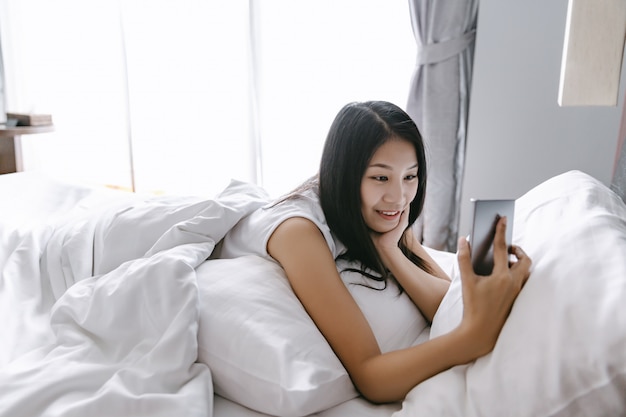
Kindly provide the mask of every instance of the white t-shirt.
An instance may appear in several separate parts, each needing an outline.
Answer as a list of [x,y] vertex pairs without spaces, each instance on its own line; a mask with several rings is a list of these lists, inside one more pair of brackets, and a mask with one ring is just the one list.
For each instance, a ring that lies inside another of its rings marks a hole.
[[249,255],[257,255],[268,259],[272,259],[267,251],[267,244],[270,237],[279,225],[289,218],[296,217],[302,217],[310,220],[320,229],[332,253],[334,258],[345,252],[343,244],[334,237],[329,228],[319,201],[319,196],[315,190],[311,189],[305,191],[297,197],[292,198],[275,205],[270,204],[260,208],[244,218],[227,233],[220,246],[216,249],[218,258],[234,258]]

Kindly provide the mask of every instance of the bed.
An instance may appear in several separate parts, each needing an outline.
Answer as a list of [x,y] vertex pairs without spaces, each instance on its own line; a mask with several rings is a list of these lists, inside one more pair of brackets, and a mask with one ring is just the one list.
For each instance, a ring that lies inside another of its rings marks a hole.
[[[0,175],[0,388],[0,416],[184,416],[247,417],[272,415],[291,416],[517,416],[626,416],[626,206],[616,193],[582,171],[569,171],[544,181],[516,200],[513,240],[534,259],[531,276],[515,304],[493,352],[467,365],[454,367],[416,386],[401,403],[374,405],[359,397],[344,369],[295,298],[279,266],[261,258],[218,259],[219,241],[238,220],[269,201],[265,192],[254,185],[233,181],[223,192],[211,199],[176,196],[147,196],[62,182],[29,172]],[[374,330],[383,351],[418,343],[454,328],[462,316],[462,300],[455,254],[429,250],[453,279],[431,326],[391,288],[380,292],[348,285]]]

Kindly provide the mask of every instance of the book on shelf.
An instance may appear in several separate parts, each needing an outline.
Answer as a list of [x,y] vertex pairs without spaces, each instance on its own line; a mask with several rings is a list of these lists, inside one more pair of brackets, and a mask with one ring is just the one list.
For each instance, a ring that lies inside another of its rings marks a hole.
[[12,119],[17,121],[17,126],[43,126],[52,125],[52,116],[48,114],[37,114],[15,113],[7,113],[7,121]]

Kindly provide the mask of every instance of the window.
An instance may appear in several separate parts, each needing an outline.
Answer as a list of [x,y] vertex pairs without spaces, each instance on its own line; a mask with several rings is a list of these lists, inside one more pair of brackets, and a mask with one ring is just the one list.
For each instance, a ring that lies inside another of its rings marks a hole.
[[5,59],[8,108],[12,111],[52,113],[56,128],[52,134],[23,137],[24,169],[45,171],[58,176],[150,192],[214,195],[232,178],[260,183],[274,196],[285,192],[315,173],[327,130],[338,109],[351,100],[385,99],[404,107],[416,52],[406,0],[320,0],[313,2],[286,0],[261,1],[221,0],[142,1],[18,0],[6,0],[0,21]]

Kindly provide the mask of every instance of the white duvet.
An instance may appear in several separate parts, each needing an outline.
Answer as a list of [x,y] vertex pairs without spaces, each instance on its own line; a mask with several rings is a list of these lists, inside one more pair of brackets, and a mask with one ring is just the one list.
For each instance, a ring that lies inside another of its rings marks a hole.
[[[215,200],[201,201],[190,199],[155,199],[148,202],[134,196],[122,198],[50,182],[31,181],[26,178],[6,184],[2,193],[13,192],[13,198],[2,205],[2,221],[12,226],[1,231],[0,332],[0,416],[174,416],[211,416],[213,411],[213,389],[210,369],[197,362],[198,296],[195,269],[209,256],[215,244],[241,217],[265,203],[267,196],[260,189],[244,184],[234,184]],[[29,205],[20,206],[20,194]]]

